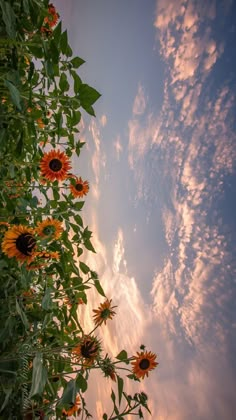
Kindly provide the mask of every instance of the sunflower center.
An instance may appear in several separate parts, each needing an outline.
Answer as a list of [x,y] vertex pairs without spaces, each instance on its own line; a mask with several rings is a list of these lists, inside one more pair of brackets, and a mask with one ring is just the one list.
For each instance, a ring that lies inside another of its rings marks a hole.
[[49,165],[49,167],[53,172],[57,172],[61,170],[62,168],[62,164],[61,160],[60,160],[56,158],[55,158],[51,160],[50,159]]
[[51,225],[47,225],[49,226],[45,226],[43,229],[43,233],[44,235],[49,236],[55,233],[55,226]]
[[22,233],[16,240],[16,248],[23,254],[27,256],[31,255],[32,252],[36,244],[36,240],[35,239],[32,235],[27,233]]
[[101,318],[103,319],[107,319],[110,315],[110,310],[107,308],[105,308],[101,313]]
[[150,365],[150,361],[147,359],[142,359],[139,364],[140,369],[144,370],[148,369]]
[[81,352],[82,356],[86,358],[90,358],[94,356],[95,355],[97,350],[96,345],[92,342],[86,342],[88,343],[84,343],[81,347]]
[[75,189],[79,192],[83,191],[83,185],[81,183],[77,183],[75,187]]

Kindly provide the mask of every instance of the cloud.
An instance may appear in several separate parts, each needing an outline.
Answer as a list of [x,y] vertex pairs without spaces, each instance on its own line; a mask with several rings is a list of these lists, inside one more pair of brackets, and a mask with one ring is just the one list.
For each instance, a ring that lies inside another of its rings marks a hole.
[[[234,277],[236,272],[235,258],[232,252],[234,245],[233,234],[224,213],[224,188],[228,180],[235,172],[236,152],[235,147],[234,112],[236,100],[235,94],[227,83],[228,74],[225,68],[226,78],[218,83],[217,89],[210,89],[209,75],[214,76],[214,66],[224,54],[224,45],[221,40],[214,38],[213,26],[217,12],[216,1],[206,1],[203,6],[193,1],[169,1],[159,0],[157,6],[155,25],[162,58],[166,66],[163,84],[163,102],[161,110],[155,115],[150,111],[147,102],[144,115],[134,114],[128,124],[129,134],[129,164],[137,184],[137,195],[140,200],[156,204],[156,197],[164,202],[162,213],[163,227],[168,249],[162,264],[154,273],[151,296],[153,304],[152,308],[155,319],[149,329],[153,328],[153,344],[157,343],[161,364],[158,372],[158,396],[153,395],[155,418],[188,420],[194,411],[195,420],[234,418],[235,406],[232,390],[235,386],[235,370],[232,364],[236,343],[233,335],[236,321],[232,313],[235,297]],[[157,387],[154,381],[153,388]]]
[[124,237],[123,232],[121,228],[119,228],[118,231],[117,239],[114,246],[113,255],[113,269],[114,273],[119,273],[121,265],[122,262],[125,268],[127,264],[127,263],[125,259],[124,258],[125,251],[124,244]]
[[105,127],[107,123],[107,116],[104,114],[103,114],[100,119],[100,123],[102,127]]
[[120,158],[120,155],[123,151],[123,147],[121,141],[120,135],[119,134],[116,138],[116,139],[113,145],[114,145],[115,153],[116,153],[116,157],[119,162]]
[[[150,308],[145,304],[134,277],[128,275],[126,268],[125,251],[125,237],[123,229],[119,228],[115,239],[113,243],[111,257],[110,256],[110,249],[101,242],[96,212],[93,209],[89,217],[92,221],[90,227],[93,232],[92,241],[97,254],[89,253],[85,254],[83,260],[90,268],[99,273],[100,281],[105,292],[109,299],[112,298],[112,304],[117,305],[115,317],[105,325],[95,332],[101,338],[104,351],[104,355],[107,351],[111,357],[115,357],[122,349],[126,349],[129,355],[135,354],[146,335],[146,331],[151,322]],[[105,379],[98,373],[93,373],[87,393],[87,401],[91,397],[93,401],[96,401],[96,407],[87,407],[97,418],[101,418],[101,413],[109,411],[109,399],[111,384],[110,380]],[[100,296],[93,289],[89,291],[89,298],[86,307],[82,305],[79,308],[80,321],[86,332],[87,333],[93,329],[92,310],[98,306],[105,299]],[[127,380],[126,389],[129,394],[138,391],[137,384]],[[145,386],[141,389],[146,390]],[[122,371],[118,372],[122,375]]]
[[146,108],[146,106],[147,98],[145,97],[143,85],[139,84],[138,89],[138,91],[134,101],[133,108],[133,114],[136,115],[142,115],[144,112]]
[[93,184],[92,189],[92,193],[96,199],[99,199],[100,195],[100,180],[101,168],[105,168],[106,164],[106,156],[104,150],[102,150],[101,143],[101,135],[100,130],[98,124],[95,120],[91,120],[91,122],[89,125],[89,130],[91,134],[94,143],[95,149],[92,153],[91,163],[92,165],[93,172],[95,177],[95,181]]

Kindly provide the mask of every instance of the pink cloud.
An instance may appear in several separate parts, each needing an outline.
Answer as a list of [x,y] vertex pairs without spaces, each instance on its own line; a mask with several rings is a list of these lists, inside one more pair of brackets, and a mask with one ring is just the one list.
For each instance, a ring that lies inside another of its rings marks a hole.
[[144,89],[141,84],[139,84],[138,89],[138,91],[134,101],[133,108],[133,114],[135,115],[139,115],[143,114],[146,108],[146,104],[147,100],[144,93]]

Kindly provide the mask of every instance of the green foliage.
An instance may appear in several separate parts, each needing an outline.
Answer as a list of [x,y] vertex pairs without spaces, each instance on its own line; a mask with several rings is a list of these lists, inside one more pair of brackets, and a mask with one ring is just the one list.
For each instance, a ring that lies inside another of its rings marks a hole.
[[[87,311],[86,305],[90,297],[89,292],[92,287],[98,295],[107,298],[97,273],[83,261],[88,252],[96,253],[92,241],[92,233],[82,219],[85,201],[73,195],[79,174],[69,174],[60,181],[42,178],[41,164],[50,143],[50,149],[63,151],[69,161],[74,153],[79,157],[84,144],[79,138],[79,124],[84,111],[95,117],[94,105],[101,95],[81,79],[77,71],[84,62],[83,58],[75,57],[69,44],[67,30],[63,31],[61,22],[50,23],[56,12],[50,11],[48,0],[28,0],[14,1],[0,0],[0,87],[1,91],[0,112],[0,269],[0,314],[1,318],[0,337],[0,418],[8,419],[17,418],[42,418],[42,412],[46,419],[64,418],[63,410],[69,410],[80,396],[80,407],[86,419],[91,416],[87,408],[84,396],[89,386],[89,377],[92,369],[101,368],[106,377],[117,380],[117,396],[112,389],[111,398],[114,406],[112,415],[104,413],[103,419],[120,419],[133,412],[141,416],[140,405],[148,409],[145,395],[137,394],[129,398],[124,391],[125,381],[117,372],[121,365],[128,364],[131,359],[124,349],[118,354],[114,363],[107,357],[103,358],[103,339],[97,339],[97,352],[89,361],[82,355],[78,356],[76,351],[84,336],[94,337],[93,333],[101,324],[97,325],[89,332],[85,331],[87,327],[80,324],[80,310]],[[7,231],[12,232],[18,226],[31,230],[17,243],[13,237],[13,255],[3,249]],[[44,234],[38,228],[49,218],[57,222],[54,233]],[[26,260],[19,259],[19,243],[22,247],[20,253]],[[32,259],[29,254],[29,246],[33,246]],[[137,379],[130,369],[129,378]]]

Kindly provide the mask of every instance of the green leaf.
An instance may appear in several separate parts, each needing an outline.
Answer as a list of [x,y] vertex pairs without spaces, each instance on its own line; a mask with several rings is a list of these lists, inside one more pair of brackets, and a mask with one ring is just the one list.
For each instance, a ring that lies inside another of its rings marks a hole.
[[64,92],[68,91],[70,86],[68,82],[66,74],[63,72],[60,77],[59,86],[62,92]]
[[80,78],[76,72],[72,70],[71,69],[71,73],[74,80],[74,90],[75,94],[78,94],[81,86],[82,84],[82,82]]
[[37,58],[43,58],[44,54],[43,52],[43,48],[41,47],[29,46],[28,48],[30,52],[33,55]]
[[43,297],[42,302],[42,308],[47,311],[51,309],[53,304],[51,297],[51,292],[52,292],[51,288],[47,288]]
[[30,13],[28,0],[23,0],[23,5],[24,11],[26,14],[27,15],[31,14]]
[[76,381],[74,378],[67,383],[65,388],[61,399],[59,403],[60,406],[64,406],[66,404],[70,404],[75,402],[76,396]]
[[79,266],[80,268],[83,273],[86,274],[90,271],[90,269],[85,263],[81,262],[80,261]]
[[91,239],[85,239],[84,241],[84,245],[86,248],[86,249],[95,253],[96,253],[96,252],[90,240]]
[[13,390],[13,388],[4,388],[5,398],[5,400],[4,400],[0,410],[1,412],[4,409],[8,402],[10,396]]
[[83,227],[83,221],[80,215],[75,215],[73,216],[76,222],[79,226]]
[[80,211],[83,207],[85,202],[84,201],[80,201],[80,202],[73,203],[75,204],[73,206],[76,211]]
[[19,314],[24,325],[27,330],[29,327],[29,323],[24,311],[23,310],[20,306],[17,300],[16,301],[16,310],[18,314]]
[[22,111],[21,103],[21,99],[20,94],[18,90],[10,81],[6,80],[5,79],[5,84],[7,88],[8,88],[13,102],[16,107],[21,111]]
[[60,44],[61,48],[61,52],[64,54],[66,54],[66,52],[68,45],[68,41],[67,30],[65,30],[61,35]]
[[47,370],[43,363],[42,355],[39,351],[34,358],[33,363],[33,367],[32,384],[29,395],[31,399],[34,395],[42,395],[47,379]]
[[114,412],[115,410],[116,415],[119,415],[119,411],[115,403],[116,397],[114,391],[112,390],[111,394],[111,398],[113,402],[114,408]]
[[124,383],[123,379],[119,376],[117,375],[118,392],[119,404],[119,406],[121,402],[123,389]]
[[16,34],[15,24],[16,22],[16,18],[14,12],[14,11],[11,6],[10,2],[7,2],[3,0],[0,0],[0,4],[2,11],[2,18],[4,22],[6,27],[6,31],[10,38],[15,38]]
[[101,95],[99,92],[98,92],[93,88],[86,84],[82,84],[80,87],[79,92],[79,100],[81,101],[81,105],[85,110],[90,109],[91,111],[90,107],[98,100]]
[[44,63],[45,67],[45,70],[47,75],[49,79],[53,79],[54,77],[54,67],[52,62],[49,58],[47,61],[46,59]]
[[114,391],[112,390],[111,394],[111,398],[113,402],[114,403],[115,403],[116,397]]
[[123,350],[116,356],[116,360],[117,359],[121,361],[127,360],[128,359],[128,355],[126,351],[124,350]]
[[103,297],[107,297],[106,296],[101,285],[99,280],[94,280],[94,283],[95,287],[99,294],[103,296]]
[[85,392],[87,389],[87,382],[85,378],[83,377],[81,373],[78,373],[77,377],[76,378],[77,391],[80,390],[83,392]]
[[62,25],[61,20],[59,23],[53,31],[53,38],[56,44],[56,45],[60,45],[61,35],[61,31]]
[[28,82],[30,82],[34,74],[35,66],[33,62],[30,62],[30,66],[28,74]]
[[81,119],[81,115],[80,111],[76,111],[72,109],[72,115],[71,122],[73,126],[78,124],[79,123]]
[[105,412],[103,415],[103,420],[107,420],[108,418],[107,414]]
[[74,57],[70,62],[71,62],[72,66],[76,69],[81,66],[81,65],[85,63],[85,62],[82,58],[78,57]]

